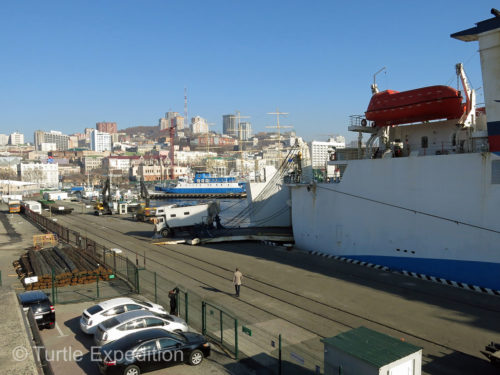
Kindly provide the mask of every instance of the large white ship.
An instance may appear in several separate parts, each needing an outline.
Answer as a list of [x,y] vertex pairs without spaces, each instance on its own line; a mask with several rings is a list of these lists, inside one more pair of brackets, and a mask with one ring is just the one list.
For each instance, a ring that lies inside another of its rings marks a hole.
[[[478,41],[481,61],[485,109],[475,108],[475,93],[469,86],[461,64],[456,66],[458,76],[462,79],[463,91],[447,92],[443,95],[435,94],[441,85],[405,93],[420,96],[419,100],[405,98],[404,93],[389,92],[379,93],[376,86],[372,87],[373,97],[365,118],[357,117],[348,129],[359,134],[368,133],[370,137],[365,147],[343,153],[339,150],[326,167],[333,171],[330,183],[303,182],[289,185],[291,192],[291,217],[296,246],[300,248],[386,266],[398,270],[404,270],[500,291],[500,107],[500,16],[493,10],[494,17],[477,23],[475,27],[450,35],[462,41]],[[389,103],[394,97],[397,103],[391,107]]]

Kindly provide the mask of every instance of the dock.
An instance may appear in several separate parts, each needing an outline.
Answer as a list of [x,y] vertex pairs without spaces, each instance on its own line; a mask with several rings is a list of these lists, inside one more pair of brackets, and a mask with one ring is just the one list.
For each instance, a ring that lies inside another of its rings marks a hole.
[[[320,339],[333,336],[359,326],[364,326],[423,348],[422,374],[436,375],[475,374],[488,375],[498,373],[481,352],[489,342],[497,340],[500,333],[500,297],[408,277],[388,270],[364,266],[310,254],[299,249],[280,246],[270,246],[262,242],[238,241],[218,243],[205,243],[195,246],[179,243],[180,239],[169,239],[162,246],[151,240],[151,224],[136,222],[122,215],[96,217],[90,212],[59,216],[57,223],[67,226],[107,248],[118,248],[145,270],[141,271],[141,292],[152,288],[152,278],[146,278],[148,272],[168,281],[169,288],[175,285],[190,293],[190,304],[204,300],[238,318],[245,330],[239,336],[239,346],[242,358],[251,359],[264,368],[275,366],[274,353],[279,333],[285,341],[284,358],[290,364],[305,362],[317,366],[322,367],[323,349]],[[232,276],[237,266],[244,275],[240,298],[235,298]],[[200,318],[201,306],[197,311],[190,313],[190,321]],[[230,236],[251,235],[238,233],[235,228],[228,228]],[[300,354],[306,352],[315,354],[313,359]],[[170,289],[165,288],[157,293],[163,294]],[[288,371],[288,374],[305,373]],[[224,331],[225,337],[231,333]]]
[[194,236],[187,233],[181,233],[172,238],[166,238],[152,241],[156,245],[178,243],[187,243],[192,245],[220,243],[227,242],[256,241],[279,244],[292,244],[294,241],[292,227],[237,227],[239,228],[229,228],[201,230],[198,235]]

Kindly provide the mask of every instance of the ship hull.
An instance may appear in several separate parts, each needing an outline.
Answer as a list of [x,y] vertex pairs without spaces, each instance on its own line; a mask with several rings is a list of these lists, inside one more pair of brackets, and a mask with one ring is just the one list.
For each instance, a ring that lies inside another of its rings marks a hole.
[[384,265],[393,269],[419,273],[474,285],[500,290],[500,225],[497,210],[500,205],[500,184],[492,183],[492,174],[499,173],[500,159],[491,153],[442,155],[374,160],[370,159],[349,161],[341,182],[334,184],[296,185],[291,187],[292,205],[292,222],[295,241],[298,248]]

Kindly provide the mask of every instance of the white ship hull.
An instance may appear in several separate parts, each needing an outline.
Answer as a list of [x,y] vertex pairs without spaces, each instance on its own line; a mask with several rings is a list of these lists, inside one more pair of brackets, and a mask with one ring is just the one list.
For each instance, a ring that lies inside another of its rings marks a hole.
[[497,216],[500,205],[500,184],[492,182],[492,170],[500,174],[500,158],[492,153],[470,153],[450,155],[420,156],[401,158],[353,160],[349,161],[341,182],[310,185],[294,185],[291,190],[292,198],[292,222],[296,245],[300,248],[364,261],[387,266],[393,269],[410,271],[494,289],[500,289],[500,221]]

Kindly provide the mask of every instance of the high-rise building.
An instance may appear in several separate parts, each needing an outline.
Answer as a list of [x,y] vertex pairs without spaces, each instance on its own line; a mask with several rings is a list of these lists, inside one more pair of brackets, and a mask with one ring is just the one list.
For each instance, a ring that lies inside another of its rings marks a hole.
[[9,143],[11,145],[20,145],[24,144],[24,134],[16,132],[10,134]]
[[117,133],[117,126],[116,122],[97,122],[96,125],[96,129],[101,132],[108,133],[110,134]]
[[237,136],[237,120],[238,122],[237,116],[230,114],[226,115],[223,115],[223,134],[235,137]]
[[178,130],[180,130],[184,129],[184,117],[179,114],[180,113],[174,112],[167,112],[164,118],[160,118],[159,123],[160,130],[164,130],[170,128],[171,124],[172,125]]
[[9,136],[4,134],[0,134],[0,146],[3,146],[8,144],[9,142]]
[[40,130],[36,130],[34,134],[34,140],[35,146],[37,150],[42,150],[42,144],[48,143],[55,144],[56,149],[60,151],[68,150],[69,146],[69,136],[62,134],[62,132],[58,131],[51,130],[50,132],[45,132]]
[[238,135],[238,139],[240,139],[244,141],[246,141],[250,139],[252,135],[251,123],[249,122],[240,122],[239,126]]
[[91,140],[91,148],[92,150],[100,152],[105,151],[111,151],[112,149],[111,135],[108,133],[104,133],[97,130],[92,131]]
[[341,136],[337,136],[336,138],[331,138],[326,142],[316,141],[312,141],[311,144],[312,168],[324,168],[329,156],[329,150],[340,148],[345,148],[345,138]]
[[196,116],[191,119],[191,129],[194,134],[204,133],[208,133],[208,124],[205,119],[199,116]]

